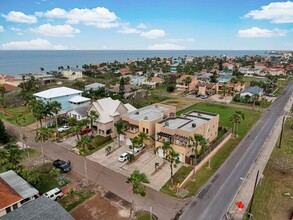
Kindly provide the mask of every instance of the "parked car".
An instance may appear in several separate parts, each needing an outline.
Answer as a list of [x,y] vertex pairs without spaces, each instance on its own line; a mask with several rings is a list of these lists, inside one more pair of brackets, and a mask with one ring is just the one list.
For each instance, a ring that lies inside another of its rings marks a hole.
[[53,165],[57,168],[61,170],[61,172],[67,172],[71,170],[71,163],[70,161],[66,162],[63,160],[58,159],[54,161],[53,160]]
[[201,99],[207,99],[209,97],[206,95],[202,96],[201,95]]
[[134,152],[137,153],[141,151],[145,148],[145,145],[143,144],[140,145],[134,148]]
[[132,155],[134,154],[130,151],[128,151],[123,153],[118,157],[118,161],[123,162],[127,160],[128,156],[128,155]]
[[60,199],[63,195],[62,191],[58,188],[55,188],[45,193],[44,196],[45,196],[50,199],[52,200],[56,200]]
[[89,133],[91,130],[91,128],[87,127],[85,128],[84,128],[78,133],[81,135],[83,135]]
[[58,132],[62,133],[61,132],[71,129],[70,128],[70,126],[65,125],[60,128],[58,128]]

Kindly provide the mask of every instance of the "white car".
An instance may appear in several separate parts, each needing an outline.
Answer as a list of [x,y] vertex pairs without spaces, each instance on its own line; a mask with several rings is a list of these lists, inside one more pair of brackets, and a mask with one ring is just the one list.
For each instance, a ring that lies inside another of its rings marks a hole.
[[70,126],[65,125],[60,128],[58,128],[58,132],[62,133],[61,132],[71,129],[70,128]]
[[137,153],[138,153],[143,150],[144,147],[145,149],[145,145],[143,144],[140,145],[134,148],[134,152]]
[[118,161],[122,162],[126,161],[129,154],[132,155],[134,154],[130,151],[128,151],[123,153],[118,157]]
[[63,195],[62,191],[58,188],[55,188],[51,190],[44,194],[44,196],[45,196],[50,199],[52,200],[56,200],[61,198]]

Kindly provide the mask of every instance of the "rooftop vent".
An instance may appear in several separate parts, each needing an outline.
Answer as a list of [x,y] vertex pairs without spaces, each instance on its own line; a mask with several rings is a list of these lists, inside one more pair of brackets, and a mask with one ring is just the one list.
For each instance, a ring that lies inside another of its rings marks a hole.
[[146,116],[145,115],[144,120],[148,120],[148,117]]
[[165,122],[165,127],[169,127],[169,122]]
[[158,108],[158,105],[156,103],[155,107]]
[[195,128],[196,127],[196,123],[192,123],[192,127]]
[[139,112],[137,111],[136,110],[135,115],[139,115]]

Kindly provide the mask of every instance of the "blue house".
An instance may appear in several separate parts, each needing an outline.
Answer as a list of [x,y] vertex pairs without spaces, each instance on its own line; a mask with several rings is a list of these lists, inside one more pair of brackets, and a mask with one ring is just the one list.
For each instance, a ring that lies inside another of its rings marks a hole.
[[61,112],[60,110],[59,114],[63,114],[74,109],[78,108],[82,106],[89,106],[90,102],[89,98],[82,97],[82,91],[66,87],[57,87],[59,88],[54,88],[33,94],[36,98],[38,100],[42,100],[45,102],[51,102],[56,101],[60,103],[62,107]]

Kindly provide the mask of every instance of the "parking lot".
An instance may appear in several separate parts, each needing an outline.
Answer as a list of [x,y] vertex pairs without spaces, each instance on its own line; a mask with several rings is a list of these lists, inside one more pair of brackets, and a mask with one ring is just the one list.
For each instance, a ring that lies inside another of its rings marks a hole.
[[[118,161],[118,157],[123,153],[127,151],[132,151],[128,146],[124,145],[107,156],[104,149],[100,150],[89,156],[87,158],[95,162],[97,162],[104,166],[122,174],[128,177],[134,170],[138,170],[144,173],[149,177],[150,183],[150,187],[154,189],[158,190],[169,180],[170,176],[170,165],[157,155],[155,155],[152,148],[147,148],[142,152],[135,154],[135,161],[131,162],[126,161],[122,162]],[[161,167],[155,172],[155,165],[157,162]],[[180,163],[175,169],[174,167],[174,173],[181,167]]]

